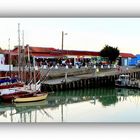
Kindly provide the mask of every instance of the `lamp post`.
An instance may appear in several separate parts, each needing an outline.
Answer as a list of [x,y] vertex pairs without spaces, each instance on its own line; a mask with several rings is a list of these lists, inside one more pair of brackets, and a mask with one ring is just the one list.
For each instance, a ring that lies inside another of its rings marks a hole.
[[65,31],[62,31],[62,46],[61,47],[63,48],[61,48],[63,51],[64,43],[64,35],[66,35],[68,34],[63,32]]

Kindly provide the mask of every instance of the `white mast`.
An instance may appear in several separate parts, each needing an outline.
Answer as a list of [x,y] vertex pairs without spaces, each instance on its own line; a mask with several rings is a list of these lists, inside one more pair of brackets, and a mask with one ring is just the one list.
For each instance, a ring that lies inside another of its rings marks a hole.
[[34,79],[35,91],[36,89],[36,78],[35,65],[35,56],[33,56],[33,61],[34,73]]
[[[29,45],[27,45],[28,53],[28,61],[29,73],[29,82],[31,82],[31,76],[32,74],[31,69],[30,56],[30,52]],[[29,87],[31,90],[31,83],[29,83]]]
[[20,71],[21,73],[21,59],[20,55],[21,53],[20,40],[20,23],[18,23],[18,77],[21,78]]
[[24,30],[22,30],[22,63],[23,61],[22,66],[22,81],[24,79],[25,67],[25,54],[24,41]]
[[10,39],[9,37],[8,42],[9,54],[9,66],[10,78],[11,76],[11,58],[10,45]]

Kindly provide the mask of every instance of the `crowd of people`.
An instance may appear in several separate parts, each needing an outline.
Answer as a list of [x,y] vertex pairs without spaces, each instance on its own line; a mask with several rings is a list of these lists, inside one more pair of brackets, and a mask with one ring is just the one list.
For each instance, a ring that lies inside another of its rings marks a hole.
[[77,68],[86,67],[90,67],[88,66],[96,68],[98,67],[99,68],[110,68],[114,66],[108,64],[99,62],[100,63],[94,62],[96,61],[91,61],[91,59],[76,59],[75,63],[74,60],[75,59],[36,59],[36,64],[34,64],[38,67],[42,67],[46,68],[48,67],[52,67],[52,66],[57,68],[59,67],[63,67],[72,68],[73,66]]

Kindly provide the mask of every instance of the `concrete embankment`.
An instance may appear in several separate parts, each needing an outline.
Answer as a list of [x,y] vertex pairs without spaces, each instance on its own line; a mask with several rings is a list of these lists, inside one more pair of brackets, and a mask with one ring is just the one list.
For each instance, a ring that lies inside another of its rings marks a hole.
[[[72,68],[66,69],[65,67],[61,67],[58,69],[53,69],[55,68],[51,69],[51,70],[48,75],[48,78],[46,79],[54,79],[58,78],[65,77],[65,74],[67,74],[67,76],[72,76],[85,75],[90,74],[95,76],[95,75],[107,72],[113,72],[116,70],[114,69],[99,69],[99,72],[97,72],[95,71],[97,70],[92,67],[84,68],[86,67],[81,67],[80,69]],[[44,70],[46,69],[42,70],[41,75],[42,76],[44,76],[46,74],[46,70]]]
[[97,73],[94,69],[89,69],[91,68],[87,69],[80,69],[82,70],[77,69],[75,73],[74,70],[70,71],[62,71],[61,74],[57,72],[55,76],[55,72],[54,70],[51,74],[50,72],[50,78],[42,83],[41,88],[42,91],[57,91],[74,89],[89,88],[94,87],[113,86],[115,85],[115,81],[119,76],[121,74],[129,74],[131,78],[132,77],[135,78],[140,79],[140,69],[133,68],[128,70],[128,69],[123,71],[119,71],[116,69],[107,69],[101,70],[98,72]]

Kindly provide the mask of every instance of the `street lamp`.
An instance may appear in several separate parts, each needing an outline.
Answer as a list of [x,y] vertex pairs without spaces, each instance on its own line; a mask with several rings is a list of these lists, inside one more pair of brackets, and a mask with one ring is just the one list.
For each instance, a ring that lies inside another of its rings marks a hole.
[[64,35],[66,35],[68,34],[63,32],[65,31],[62,31],[62,49],[63,51],[64,41]]

